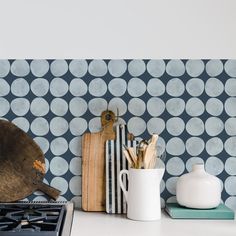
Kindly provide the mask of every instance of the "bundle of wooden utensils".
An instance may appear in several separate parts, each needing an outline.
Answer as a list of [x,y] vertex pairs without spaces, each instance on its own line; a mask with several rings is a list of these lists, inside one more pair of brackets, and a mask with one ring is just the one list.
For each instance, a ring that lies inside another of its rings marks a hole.
[[153,134],[150,140],[143,140],[139,143],[136,152],[134,148],[130,147],[124,146],[123,152],[131,168],[140,169],[151,169],[155,168],[158,156],[157,155],[157,144],[158,136],[157,134]]

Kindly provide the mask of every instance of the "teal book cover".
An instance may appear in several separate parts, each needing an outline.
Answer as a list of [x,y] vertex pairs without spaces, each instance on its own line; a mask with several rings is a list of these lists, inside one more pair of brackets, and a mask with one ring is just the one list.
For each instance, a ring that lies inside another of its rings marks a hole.
[[217,208],[209,209],[194,209],[188,208],[181,206],[176,203],[167,203],[165,209],[168,214],[173,218],[176,219],[216,219],[233,220],[234,218],[234,211],[233,211],[229,208],[223,204],[220,204]]

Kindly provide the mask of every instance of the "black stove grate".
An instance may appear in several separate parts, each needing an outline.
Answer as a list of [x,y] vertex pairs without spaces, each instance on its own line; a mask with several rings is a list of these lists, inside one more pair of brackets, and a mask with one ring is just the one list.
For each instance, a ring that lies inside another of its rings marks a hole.
[[65,205],[53,205],[48,204],[48,205],[39,204],[33,205],[35,204],[22,204],[0,204],[0,235],[3,236],[38,236],[59,236],[63,226],[63,221],[65,214],[66,210],[65,209]]

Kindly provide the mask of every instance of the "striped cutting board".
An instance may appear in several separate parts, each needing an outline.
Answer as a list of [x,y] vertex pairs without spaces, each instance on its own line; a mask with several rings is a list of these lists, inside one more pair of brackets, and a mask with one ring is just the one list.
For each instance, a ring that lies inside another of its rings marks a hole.
[[[126,138],[128,133],[126,125],[117,125],[116,128],[116,140],[107,140],[106,143],[106,212],[115,214],[115,213],[119,214],[126,213],[126,203],[125,198],[119,184],[119,174],[122,169],[129,169],[128,163],[123,153],[123,143],[129,147],[134,147],[136,150],[137,141],[131,141]],[[127,181],[127,177],[123,176],[124,185],[126,187],[128,183]]]

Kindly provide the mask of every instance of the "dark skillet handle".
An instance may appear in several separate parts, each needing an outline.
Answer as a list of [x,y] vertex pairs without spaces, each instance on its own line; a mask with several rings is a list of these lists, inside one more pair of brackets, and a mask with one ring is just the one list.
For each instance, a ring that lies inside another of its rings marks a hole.
[[55,200],[59,197],[61,192],[57,189],[50,186],[42,182],[38,182],[37,185],[37,189],[41,191],[46,194],[54,200]]

